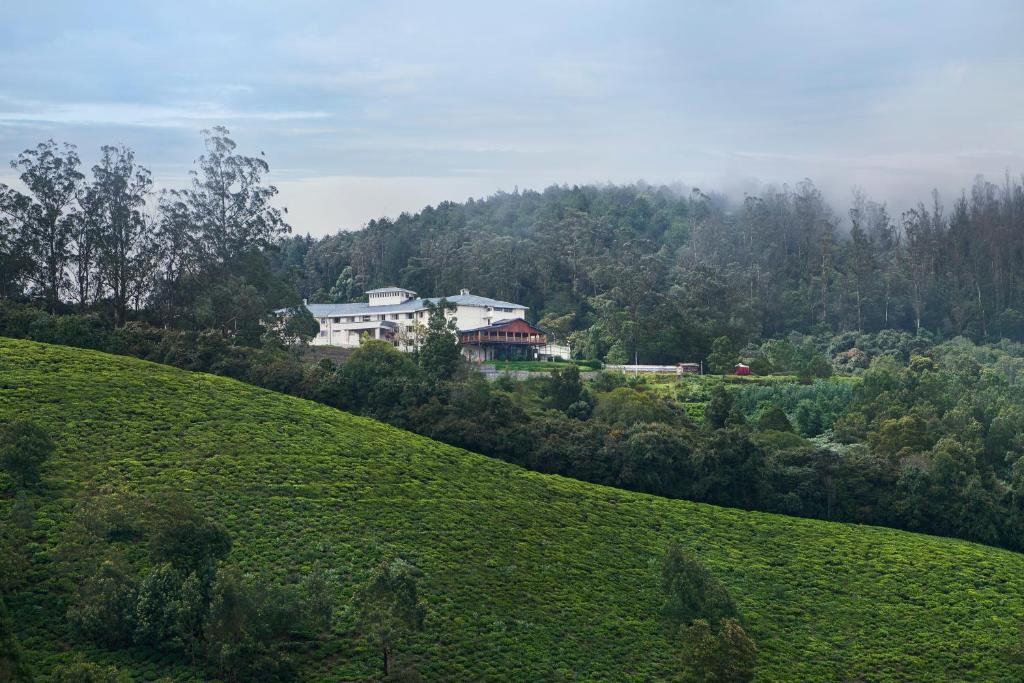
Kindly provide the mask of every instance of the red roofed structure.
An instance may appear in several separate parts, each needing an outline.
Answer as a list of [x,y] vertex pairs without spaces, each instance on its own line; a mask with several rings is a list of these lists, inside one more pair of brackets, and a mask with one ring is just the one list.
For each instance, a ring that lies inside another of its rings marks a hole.
[[544,330],[521,318],[498,320],[488,326],[458,331],[458,339],[465,355],[476,361],[503,360],[531,360],[536,358],[540,349],[548,344],[548,335]]

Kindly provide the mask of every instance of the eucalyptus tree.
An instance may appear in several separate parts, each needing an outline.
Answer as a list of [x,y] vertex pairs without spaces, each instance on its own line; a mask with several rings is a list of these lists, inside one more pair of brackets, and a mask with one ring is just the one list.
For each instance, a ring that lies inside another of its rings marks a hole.
[[191,172],[192,182],[190,188],[170,191],[170,195],[186,205],[197,234],[194,246],[206,266],[231,264],[248,252],[266,248],[291,230],[284,218],[284,211],[271,204],[278,191],[275,186],[263,184],[263,176],[269,172],[269,164],[261,157],[251,157],[235,154],[236,144],[229,136],[229,130],[219,126],[203,132],[206,153],[197,160],[197,168]]
[[[59,307],[62,293],[68,284],[67,271],[74,228],[79,218],[79,201],[84,180],[76,147],[66,143],[59,145],[51,139],[31,149],[25,150],[10,164],[27,190],[26,194],[0,183],[0,212],[5,217],[6,235],[3,241],[19,243],[27,260],[26,278],[43,300],[48,310],[55,311]],[[11,239],[12,232],[17,234],[17,240]]]
[[158,233],[162,248],[161,290],[156,299],[166,305],[170,317],[178,317],[184,308],[193,321],[229,329],[252,326],[256,321],[239,321],[238,315],[223,316],[224,307],[214,300],[224,295],[217,293],[218,285],[229,280],[233,283],[226,291],[251,293],[250,284],[263,294],[274,286],[264,252],[290,231],[284,210],[273,205],[277,187],[263,183],[270,166],[263,158],[239,155],[226,127],[203,131],[205,152],[197,161],[188,188],[165,191],[160,200]]
[[95,260],[98,277],[111,298],[115,327],[123,326],[126,321],[129,302],[140,300],[155,263],[156,245],[146,213],[146,203],[152,191],[152,182],[149,170],[136,163],[134,152],[127,147],[103,146],[101,160],[92,169],[93,179],[86,191],[83,202],[85,230],[90,231],[95,243]]

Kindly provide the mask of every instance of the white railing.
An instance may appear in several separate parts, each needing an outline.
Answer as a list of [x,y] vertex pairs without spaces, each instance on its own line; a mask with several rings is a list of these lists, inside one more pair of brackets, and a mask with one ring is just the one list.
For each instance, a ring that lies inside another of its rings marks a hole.
[[618,370],[627,373],[677,373],[677,366],[673,365],[637,365],[633,364],[623,365],[615,365],[607,364],[603,367],[608,370]]

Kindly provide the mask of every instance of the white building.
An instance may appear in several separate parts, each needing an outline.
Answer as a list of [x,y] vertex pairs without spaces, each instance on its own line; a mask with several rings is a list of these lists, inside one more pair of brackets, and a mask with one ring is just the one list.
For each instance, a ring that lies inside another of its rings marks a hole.
[[[436,305],[442,298],[421,299],[412,291],[395,286],[367,291],[368,302],[341,304],[305,304],[320,326],[319,334],[312,340],[312,344],[345,347],[358,347],[364,334],[370,338],[388,340],[404,350],[411,350],[417,336],[425,329],[429,314],[426,302]],[[457,307],[447,315],[455,320],[458,330],[463,331],[487,327],[499,321],[525,318],[527,307],[517,304],[474,295],[464,288],[460,294],[444,298]]]

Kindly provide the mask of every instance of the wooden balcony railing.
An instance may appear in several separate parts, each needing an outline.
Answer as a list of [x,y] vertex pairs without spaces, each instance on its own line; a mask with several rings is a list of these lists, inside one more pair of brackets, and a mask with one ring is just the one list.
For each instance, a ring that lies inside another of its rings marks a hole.
[[459,343],[464,344],[484,344],[488,343],[503,344],[542,345],[547,344],[547,337],[543,334],[516,332],[490,331],[459,332]]

